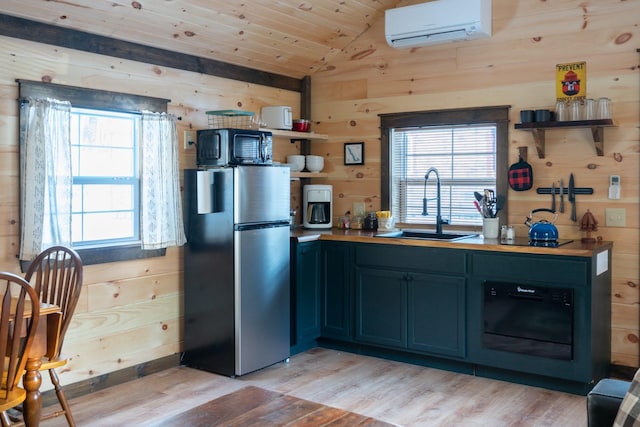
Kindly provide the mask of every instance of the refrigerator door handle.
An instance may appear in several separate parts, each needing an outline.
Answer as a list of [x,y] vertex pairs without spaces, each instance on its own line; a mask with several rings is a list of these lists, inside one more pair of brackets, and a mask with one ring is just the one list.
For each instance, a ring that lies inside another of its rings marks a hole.
[[203,171],[197,171],[197,214],[208,214],[214,212],[214,190],[215,178],[212,170],[207,170]]

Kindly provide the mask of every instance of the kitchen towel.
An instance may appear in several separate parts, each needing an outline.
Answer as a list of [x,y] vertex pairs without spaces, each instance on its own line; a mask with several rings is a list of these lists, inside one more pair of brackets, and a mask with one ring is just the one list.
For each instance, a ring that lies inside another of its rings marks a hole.
[[523,191],[531,189],[533,185],[533,174],[531,165],[525,161],[520,157],[518,162],[510,166],[508,178],[510,187],[516,191]]

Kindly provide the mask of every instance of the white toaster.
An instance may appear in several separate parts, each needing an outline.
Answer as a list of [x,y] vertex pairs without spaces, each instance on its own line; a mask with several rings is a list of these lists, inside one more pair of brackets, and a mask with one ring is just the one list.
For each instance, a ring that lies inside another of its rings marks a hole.
[[261,120],[265,125],[266,128],[272,129],[291,130],[292,128],[292,109],[288,106],[266,106],[261,108]]

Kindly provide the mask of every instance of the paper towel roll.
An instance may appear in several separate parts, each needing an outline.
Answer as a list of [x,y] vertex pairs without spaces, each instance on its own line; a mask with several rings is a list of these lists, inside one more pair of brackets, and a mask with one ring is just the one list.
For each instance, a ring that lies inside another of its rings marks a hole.
[[214,176],[212,171],[197,171],[197,214],[207,214],[213,212],[213,205],[212,201]]

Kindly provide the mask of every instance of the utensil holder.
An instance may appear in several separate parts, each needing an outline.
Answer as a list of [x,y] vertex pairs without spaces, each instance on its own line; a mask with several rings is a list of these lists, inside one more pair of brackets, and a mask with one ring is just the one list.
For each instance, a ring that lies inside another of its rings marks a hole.
[[483,218],[483,226],[482,233],[484,238],[489,239],[497,239],[499,235],[499,218]]

